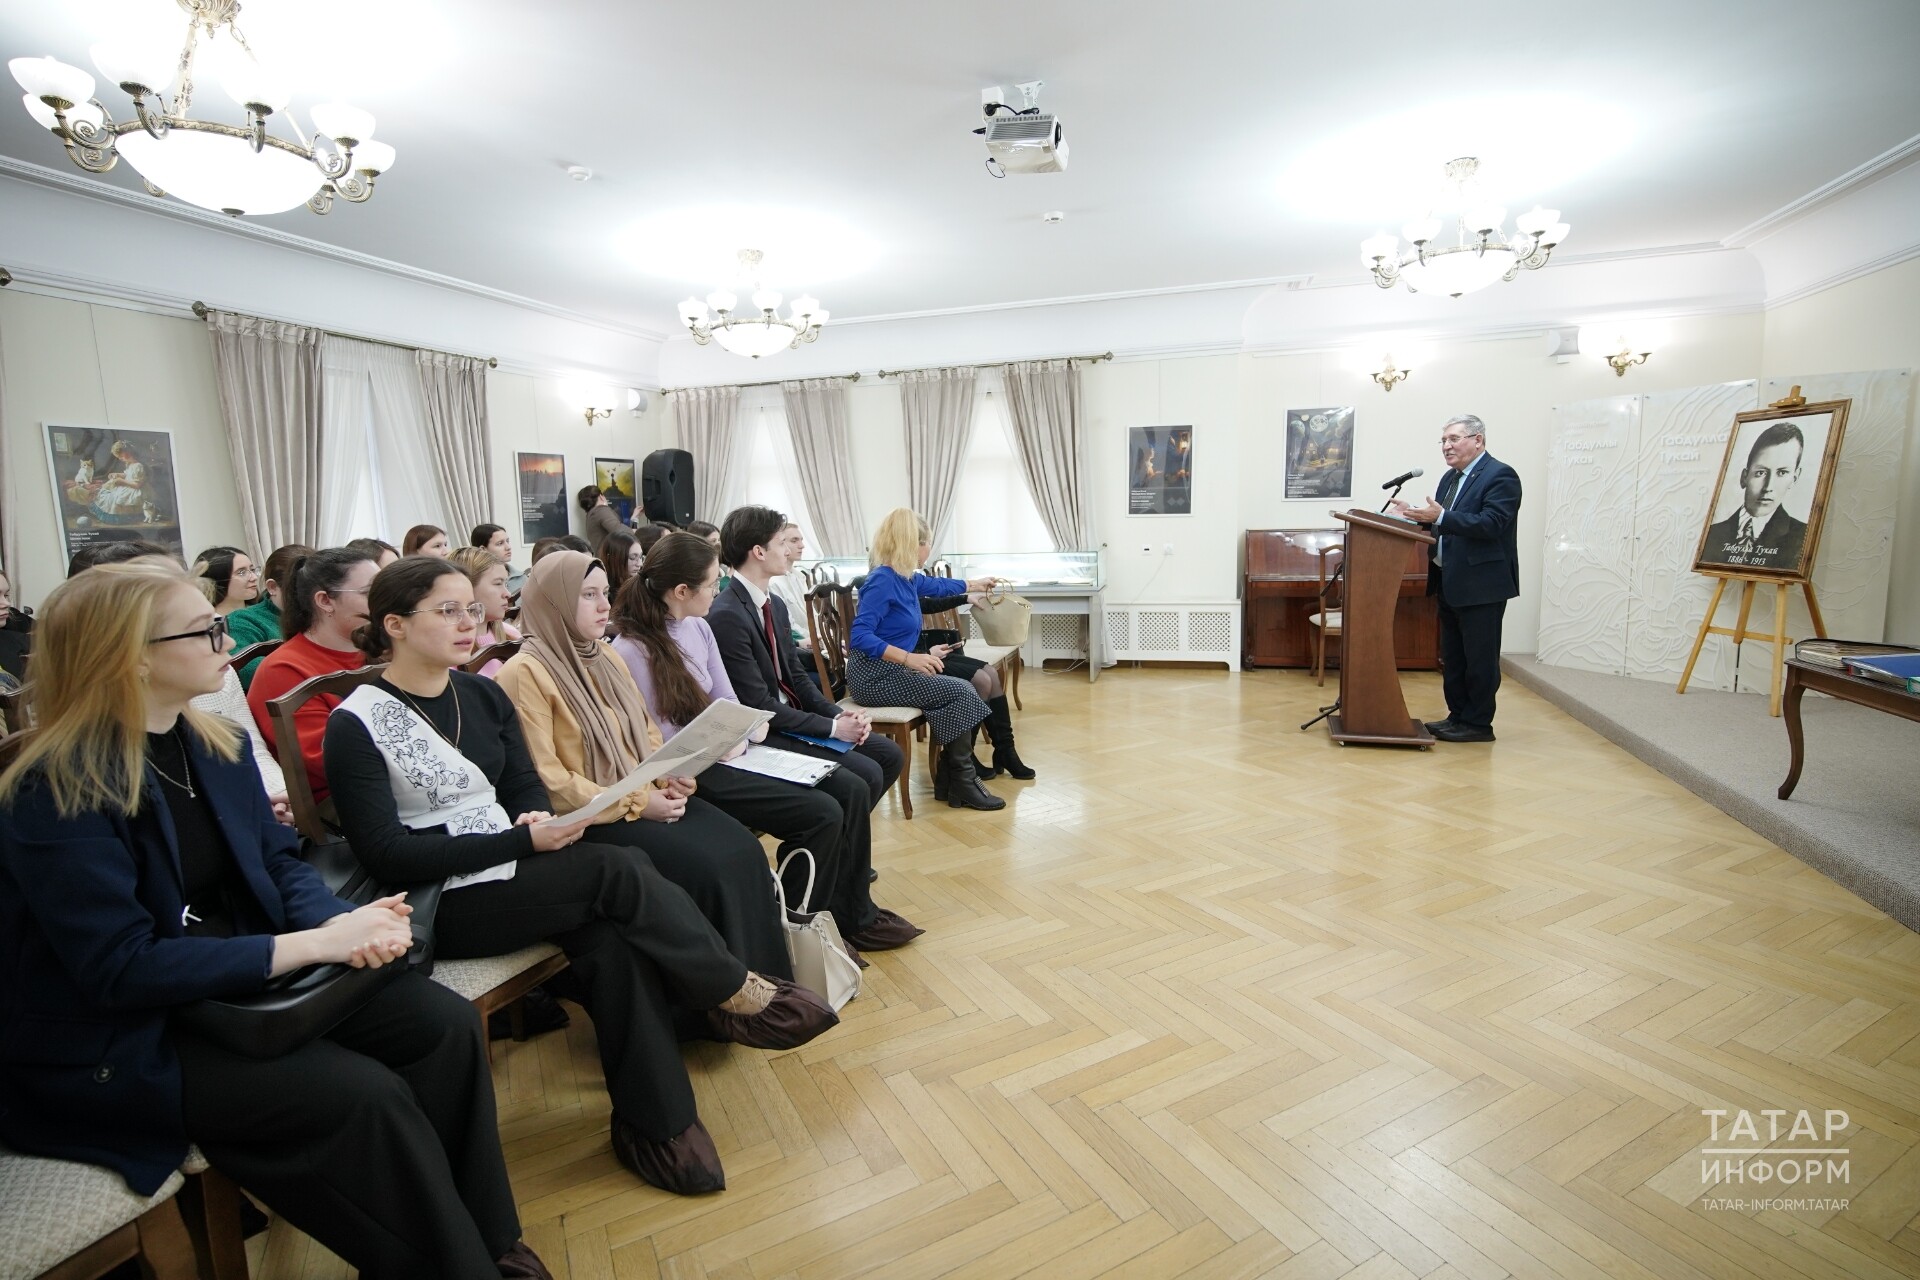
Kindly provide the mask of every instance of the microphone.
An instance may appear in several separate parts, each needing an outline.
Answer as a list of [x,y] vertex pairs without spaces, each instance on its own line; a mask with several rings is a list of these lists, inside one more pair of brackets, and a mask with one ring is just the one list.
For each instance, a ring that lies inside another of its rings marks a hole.
[[1398,488],[1410,480],[1424,476],[1423,468],[1416,467],[1401,475],[1385,483],[1381,486],[1383,490]]

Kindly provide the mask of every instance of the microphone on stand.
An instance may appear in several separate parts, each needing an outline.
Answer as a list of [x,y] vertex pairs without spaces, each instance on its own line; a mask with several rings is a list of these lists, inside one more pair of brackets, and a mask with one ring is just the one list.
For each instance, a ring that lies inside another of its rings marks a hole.
[[1409,480],[1422,477],[1424,473],[1423,468],[1416,467],[1399,476],[1386,482],[1380,487],[1384,490],[1397,489],[1405,484]]

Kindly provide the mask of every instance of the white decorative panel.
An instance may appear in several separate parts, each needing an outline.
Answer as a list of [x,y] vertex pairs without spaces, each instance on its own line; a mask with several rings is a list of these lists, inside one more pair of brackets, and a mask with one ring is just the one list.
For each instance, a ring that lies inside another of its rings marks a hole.
[[[1677,683],[1696,636],[1715,581],[1691,571],[1736,414],[1758,407],[1756,382],[1749,380],[1651,394],[1643,398],[1633,555],[1627,590],[1627,674]],[[1688,688],[1733,689],[1735,648],[1728,638],[1711,636],[1703,648]],[[1771,588],[1759,593],[1771,609]]]
[[[1762,402],[1780,399],[1797,383],[1809,402],[1852,399],[1842,447],[1817,551],[1813,579],[1828,634],[1837,638],[1883,640],[1890,575],[1890,553],[1902,460],[1913,412],[1913,378],[1909,369],[1768,379],[1762,390]],[[1796,638],[1813,634],[1799,591],[1790,597],[1789,628]]]
[[1177,650],[1180,646],[1180,614],[1176,611],[1160,609],[1138,611],[1136,618],[1137,639],[1136,648],[1143,650]]
[[1625,659],[1628,618],[1627,598],[1636,498],[1636,455],[1640,444],[1640,397],[1620,396],[1557,407],[1548,453],[1546,511],[1538,656],[1547,664],[1608,673],[1621,672]]
[[1237,613],[1231,609],[1202,610],[1194,609],[1187,614],[1186,650],[1193,654],[1223,655],[1236,653]]
[[1182,661],[1219,662],[1233,672],[1240,668],[1240,611],[1238,602],[1156,602],[1147,604],[1108,605],[1104,613],[1110,652],[1114,659],[1124,661]]

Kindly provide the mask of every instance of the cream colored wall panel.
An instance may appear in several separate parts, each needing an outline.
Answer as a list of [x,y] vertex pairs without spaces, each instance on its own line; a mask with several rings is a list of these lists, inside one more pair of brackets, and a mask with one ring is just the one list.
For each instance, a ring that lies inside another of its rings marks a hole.
[[1628,395],[1561,406],[1556,411],[1546,459],[1546,510],[1542,557],[1538,655],[1543,663],[1591,671],[1617,673],[1624,669],[1627,649],[1629,584],[1632,568],[1642,398]]

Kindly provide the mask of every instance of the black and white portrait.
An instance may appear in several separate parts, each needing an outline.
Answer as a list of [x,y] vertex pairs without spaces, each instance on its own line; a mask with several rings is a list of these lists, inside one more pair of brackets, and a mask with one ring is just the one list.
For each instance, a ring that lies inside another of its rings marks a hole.
[[1835,405],[1818,405],[1791,414],[1741,415],[1731,436],[1718,487],[1700,547],[1695,568],[1758,571],[1787,577],[1811,574],[1812,556],[1837,455],[1844,404],[1836,421]]

